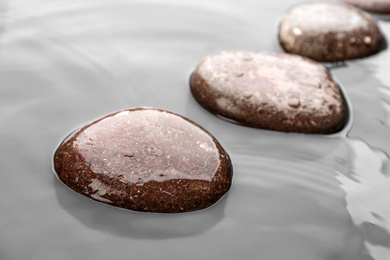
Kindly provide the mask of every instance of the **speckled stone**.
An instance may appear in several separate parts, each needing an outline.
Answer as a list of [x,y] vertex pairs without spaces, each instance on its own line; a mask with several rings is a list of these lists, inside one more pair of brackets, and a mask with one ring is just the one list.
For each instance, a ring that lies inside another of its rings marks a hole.
[[390,0],[341,0],[342,2],[353,5],[361,9],[371,12],[383,14],[390,14]]
[[113,113],[95,121],[83,127],[66,138],[54,154],[54,166],[60,180],[66,185],[75,191],[91,199],[119,207],[137,211],[149,212],[172,213],[193,211],[209,207],[218,201],[231,187],[232,173],[232,166],[228,155],[215,138],[201,127],[187,119],[174,113],[158,109],[144,108],[136,108]]
[[339,3],[331,3],[314,2],[297,5],[286,12],[280,25],[278,37],[282,48],[287,52],[305,56],[320,62],[333,62],[342,61],[350,59],[361,58],[374,54],[383,49],[384,45],[384,39],[379,29],[375,20],[367,13],[352,6]]
[[339,131],[345,124],[347,117],[347,109],[345,101],[339,88],[328,72],[321,64],[306,58],[296,55],[281,53],[262,53],[242,51],[230,51],[208,56],[201,61],[191,75],[190,83],[191,91],[197,102],[209,111],[219,116],[243,125],[265,129],[287,132],[316,133],[327,134]]

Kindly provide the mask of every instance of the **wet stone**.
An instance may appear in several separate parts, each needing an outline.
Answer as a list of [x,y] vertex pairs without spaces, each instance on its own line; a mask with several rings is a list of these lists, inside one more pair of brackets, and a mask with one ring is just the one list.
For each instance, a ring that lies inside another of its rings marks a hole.
[[73,133],[63,141],[55,153],[54,160],[54,168],[60,180],[66,185],[78,193],[94,200],[109,204],[114,206],[137,211],[166,213],[187,212],[206,208],[217,202],[231,187],[232,175],[232,166],[228,155],[215,138],[201,127],[183,117],[168,111],[148,108],[137,108],[122,111],[108,115],[85,126]]
[[292,8],[285,13],[279,28],[279,41],[282,48],[287,52],[305,56],[320,62],[334,62],[366,57],[376,53],[383,49],[385,45],[384,39],[379,29],[376,21],[367,13],[352,6],[344,4],[332,3],[313,2],[298,5]]
[[390,0],[341,0],[342,2],[353,5],[357,7],[366,11],[383,14],[390,14]]
[[281,53],[262,53],[242,51],[232,51],[220,53],[206,57],[199,63],[191,76],[190,83],[191,91],[197,102],[210,112],[219,116],[243,125],[276,131],[324,134],[334,133],[342,129],[347,119],[347,107],[341,91],[328,72],[322,65],[312,60],[296,55]]

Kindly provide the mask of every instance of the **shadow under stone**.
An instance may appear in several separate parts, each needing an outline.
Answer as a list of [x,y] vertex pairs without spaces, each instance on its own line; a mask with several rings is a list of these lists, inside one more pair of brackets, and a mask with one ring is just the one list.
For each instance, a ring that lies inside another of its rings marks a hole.
[[152,213],[143,213],[114,207],[94,201],[76,193],[60,182],[57,178],[53,178],[54,185],[58,202],[60,206],[68,212],[75,218],[83,224],[93,229],[112,234],[116,236],[140,239],[157,240],[193,236],[205,232],[213,227],[224,218],[224,210],[228,193],[219,201],[214,205],[208,208],[194,212],[170,214]]

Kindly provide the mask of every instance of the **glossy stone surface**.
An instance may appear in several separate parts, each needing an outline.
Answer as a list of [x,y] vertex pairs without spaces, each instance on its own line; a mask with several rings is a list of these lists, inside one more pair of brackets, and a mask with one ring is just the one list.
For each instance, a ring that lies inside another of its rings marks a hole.
[[85,126],[71,135],[60,145],[55,154],[54,161],[55,170],[60,180],[76,192],[95,200],[115,206],[137,211],[169,213],[194,211],[208,207],[217,202],[230,188],[232,177],[232,166],[228,155],[214,137],[199,126],[185,118],[170,112],[158,109],[137,108],[122,111],[108,115]]
[[371,12],[385,14],[390,14],[390,0],[341,0],[342,2],[353,5],[361,9]]
[[297,5],[286,12],[280,25],[278,37],[281,47],[287,52],[301,55],[322,62],[333,62],[365,57],[376,53],[384,48],[384,40],[375,20],[367,13],[349,5],[333,3],[314,2]]
[[200,62],[191,76],[190,83],[192,94],[199,104],[212,113],[237,123],[253,127],[286,132],[317,133],[327,134],[336,132],[342,128],[347,118],[347,108],[342,93],[326,69],[320,64],[311,60],[296,55],[281,53],[262,53],[242,51],[231,51],[220,53],[206,57]]

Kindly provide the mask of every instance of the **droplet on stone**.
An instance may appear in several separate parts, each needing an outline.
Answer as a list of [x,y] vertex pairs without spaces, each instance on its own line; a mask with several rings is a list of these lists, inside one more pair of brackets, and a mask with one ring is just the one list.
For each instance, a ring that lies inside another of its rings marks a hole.
[[[296,55],[281,53],[262,53],[242,51],[230,51],[208,56],[199,63],[191,76],[190,82],[191,92],[199,104],[212,113],[242,125],[277,131],[325,134],[334,133],[342,129],[347,119],[348,112],[344,98],[339,88],[325,67],[315,61]],[[241,71],[249,76],[241,77],[233,76],[232,71]],[[243,61],[243,57],[252,56],[251,61]],[[323,105],[323,100],[326,100],[326,104],[333,105],[331,110],[328,105]]]
[[365,36],[363,40],[365,44],[369,45],[370,43],[371,45],[372,40],[370,36]]
[[243,61],[252,61],[252,57],[250,56],[244,56],[243,59]]
[[228,155],[216,139],[204,129],[191,121],[174,113],[158,109],[144,108],[136,108],[113,113],[90,123],[73,133],[62,142],[55,153],[54,160],[54,167],[58,177],[63,183],[75,191],[89,198],[111,205],[136,211],[170,213],[193,211],[209,207],[218,201],[231,188],[232,172],[232,166]]
[[279,27],[279,41],[283,49],[287,52],[305,56],[320,62],[333,62],[342,61],[350,59],[361,58],[377,53],[384,48],[385,42],[376,21],[367,13],[349,5],[336,3],[318,2],[298,4],[286,12]]
[[288,105],[291,107],[295,108],[299,108],[300,104],[300,100],[299,99],[295,97],[292,97],[288,99]]
[[362,9],[366,11],[371,12],[383,14],[390,14],[390,0],[341,0],[342,2],[353,5],[358,8]]
[[301,35],[302,34],[302,30],[296,27],[294,28],[293,29],[293,33],[296,35]]

